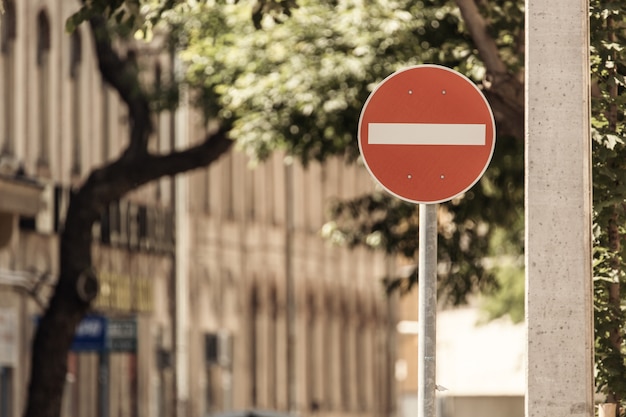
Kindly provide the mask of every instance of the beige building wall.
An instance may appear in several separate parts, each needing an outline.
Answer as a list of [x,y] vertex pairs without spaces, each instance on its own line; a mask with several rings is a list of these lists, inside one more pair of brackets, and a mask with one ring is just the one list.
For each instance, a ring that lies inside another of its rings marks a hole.
[[[394,411],[394,308],[384,295],[380,279],[394,270],[384,256],[361,249],[349,250],[329,246],[319,235],[331,197],[350,197],[371,190],[373,184],[362,166],[346,166],[339,158],[303,169],[298,163],[286,168],[283,155],[275,155],[252,171],[244,154],[232,151],[210,167],[188,175],[189,200],[183,204],[189,224],[186,259],[175,259],[175,185],[169,177],[148,185],[110,206],[95,229],[94,260],[101,279],[101,293],[93,312],[110,320],[128,318],[137,321],[137,348],[135,352],[72,352],[69,357],[63,417],[102,416],[100,397],[103,357],[107,362],[109,394],[106,403],[109,416],[196,417],[223,410],[249,408],[285,410],[292,408],[302,416],[392,416]],[[3,28],[8,21],[12,30],[2,32],[0,63],[0,307],[0,330],[9,336],[0,345],[0,417],[19,417],[25,402],[31,337],[58,273],[58,235],[71,188],[80,184],[92,168],[118,156],[125,145],[129,126],[126,110],[115,93],[104,84],[97,69],[89,32],[83,25],[75,35],[65,33],[65,19],[80,6],[79,0],[4,0]],[[189,329],[177,334],[175,288],[177,264],[188,263],[188,295],[184,297],[189,316]],[[152,150],[171,150],[177,125],[172,114],[158,114]],[[176,355],[187,354],[186,372],[189,394],[182,409],[176,392]],[[170,73],[170,58],[157,57],[145,62],[146,80],[154,81]],[[186,121],[189,143],[202,137],[203,126],[194,117]],[[294,309],[288,307],[287,281],[293,285]],[[291,369],[286,359],[290,346],[295,359]],[[288,329],[296,330],[291,346],[287,340]]]
[[[16,417],[22,414],[28,381],[32,335],[58,274],[58,235],[72,187],[80,184],[92,168],[118,155],[122,148],[128,127],[126,112],[118,98],[103,82],[97,69],[90,34],[84,25],[72,36],[65,32],[65,19],[80,6],[79,0],[3,0],[6,13],[1,15],[0,56],[0,269],[0,332],[5,335],[0,343],[0,415]],[[168,360],[173,351],[170,289],[173,276],[173,221],[168,178],[137,191],[110,207],[94,230],[94,263],[101,279],[101,294],[92,313],[111,319],[133,319],[136,323],[137,347],[135,351],[112,352],[108,356],[109,416],[172,416],[173,370]],[[62,416],[99,416],[98,380],[102,379],[99,352],[73,351],[68,358],[68,376]],[[164,128],[155,140],[163,150],[169,148],[169,132]],[[163,59],[165,73],[168,61]],[[163,126],[168,115],[163,114]]]
[[400,397],[405,398],[410,398],[417,397],[418,387],[418,334],[417,330],[418,324],[418,289],[415,285],[410,292],[402,296],[399,301],[399,321],[396,329],[398,332],[398,355],[396,363],[395,373]]
[[[192,416],[227,409],[260,408],[286,411],[290,409],[289,386],[295,386],[291,405],[301,416],[389,415],[393,401],[387,388],[393,381],[389,366],[394,329],[389,323],[388,304],[381,280],[389,272],[389,264],[382,255],[361,249],[350,250],[331,246],[320,238],[320,230],[326,219],[326,212],[332,196],[353,197],[372,190],[372,182],[362,166],[346,166],[339,158],[304,168],[297,163],[285,165],[285,155],[277,154],[253,168],[241,152],[234,151],[207,170],[202,170],[189,175],[191,227],[190,311],[192,315],[190,372]],[[204,337],[210,334],[226,335],[229,341],[228,360],[211,362],[202,357]],[[290,373],[287,358],[289,320],[294,320],[295,334],[292,348],[295,356],[294,371]],[[295,299],[293,317],[288,312],[288,280],[292,280]],[[293,218],[293,236],[289,238],[286,232],[288,218]],[[201,138],[203,128],[196,126],[190,132]],[[292,276],[286,261],[290,255]]]

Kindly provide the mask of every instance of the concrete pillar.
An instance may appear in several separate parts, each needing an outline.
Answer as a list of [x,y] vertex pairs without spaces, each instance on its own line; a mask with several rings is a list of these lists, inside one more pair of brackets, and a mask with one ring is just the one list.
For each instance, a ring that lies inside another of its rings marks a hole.
[[591,207],[589,77],[588,0],[526,0],[526,286],[526,310],[528,335],[526,417],[593,416],[593,343],[591,245]]

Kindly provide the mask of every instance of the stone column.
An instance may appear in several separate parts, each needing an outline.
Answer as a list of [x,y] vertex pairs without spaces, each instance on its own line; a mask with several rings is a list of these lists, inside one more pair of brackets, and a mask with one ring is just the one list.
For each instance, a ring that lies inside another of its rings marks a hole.
[[526,0],[526,292],[526,311],[528,337],[526,417],[593,416],[593,344],[591,242],[591,204],[590,137],[588,0]]

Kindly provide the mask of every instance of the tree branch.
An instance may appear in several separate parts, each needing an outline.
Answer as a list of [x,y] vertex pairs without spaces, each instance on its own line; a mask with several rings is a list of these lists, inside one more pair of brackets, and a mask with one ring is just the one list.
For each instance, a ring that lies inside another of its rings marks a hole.
[[136,64],[131,58],[122,58],[112,46],[112,42],[105,19],[101,16],[91,17],[89,21],[92,30],[93,38],[100,71],[105,81],[113,87],[119,94],[123,101],[127,104],[131,126],[130,142],[123,154],[123,158],[130,154],[139,154],[147,152],[148,141],[153,129],[150,113],[149,100],[144,90],[142,89]]
[[161,155],[147,153],[135,156],[131,159],[121,159],[99,169],[94,170],[82,188],[89,193],[98,201],[105,203],[119,199],[130,190],[137,188],[161,177],[174,175],[207,166],[229,150],[234,142],[227,136],[230,126],[225,126],[212,133],[208,134],[201,143],[183,150]]
[[497,74],[507,73],[507,68],[500,57],[498,48],[494,40],[489,34],[487,30],[487,25],[474,0],[454,0],[459,8],[464,21],[484,63],[488,73]]
[[499,133],[520,139],[524,138],[524,87],[522,82],[510,72],[500,56],[497,44],[488,32],[487,25],[474,0],[455,0],[468,30],[478,50],[487,72],[486,78],[483,82],[483,91],[490,103],[498,126]]

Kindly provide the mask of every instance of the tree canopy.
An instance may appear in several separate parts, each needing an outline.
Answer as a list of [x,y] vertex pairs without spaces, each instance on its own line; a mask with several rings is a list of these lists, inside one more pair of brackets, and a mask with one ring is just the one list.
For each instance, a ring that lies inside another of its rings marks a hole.
[[[399,0],[364,3],[349,1],[301,1],[286,14],[283,8],[254,21],[254,4],[242,2],[225,4],[209,2],[189,7],[183,20],[178,14],[166,19],[172,29],[187,69],[186,80],[197,92],[197,104],[203,108],[207,118],[231,119],[233,127],[230,133],[240,147],[254,158],[262,159],[275,149],[282,148],[307,163],[311,160],[323,161],[328,155],[345,154],[347,161],[359,163],[356,138],[357,124],[362,105],[378,82],[400,68],[423,63],[438,63],[457,69],[479,84],[492,102],[498,125],[499,136],[493,163],[478,187],[443,208],[446,221],[441,223],[439,258],[449,269],[442,277],[441,292],[456,304],[474,290],[496,288],[498,268],[520,267],[523,233],[523,105],[520,94],[523,63],[523,5],[518,2],[485,5],[480,11],[473,2]],[[417,212],[414,206],[394,199],[381,191],[349,201],[337,201],[331,209],[333,219],[324,227],[324,234],[335,241],[352,245],[362,244],[415,259],[417,251]],[[499,236],[512,244],[493,246],[490,238],[501,227],[513,232]],[[387,277],[391,287],[405,287],[411,283],[392,277]],[[491,58],[488,65],[481,59],[481,50]],[[507,259],[507,265],[500,265],[497,259]]]

